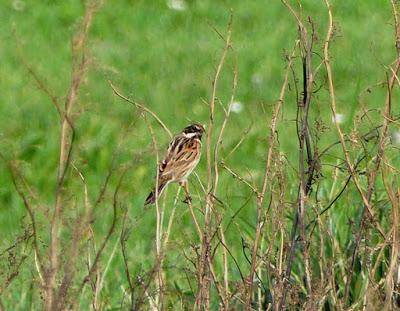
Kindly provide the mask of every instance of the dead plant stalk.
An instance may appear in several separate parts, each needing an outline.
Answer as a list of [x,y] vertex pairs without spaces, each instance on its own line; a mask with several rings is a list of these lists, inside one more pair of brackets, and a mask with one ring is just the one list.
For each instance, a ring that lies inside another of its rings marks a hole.
[[[383,124],[380,137],[378,144],[378,150],[375,159],[375,165],[370,173],[370,177],[368,181],[367,194],[363,191],[354,168],[351,162],[350,156],[346,146],[344,135],[339,123],[340,122],[335,122],[336,128],[345,157],[345,161],[354,183],[363,201],[363,208],[361,214],[360,226],[356,234],[355,243],[350,266],[348,270],[344,296],[344,300],[346,304],[349,295],[350,285],[354,269],[354,266],[365,224],[365,212],[367,211],[372,219],[375,219],[371,204],[372,197],[375,187],[375,183],[384,153],[384,147],[388,133],[388,126],[390,118],[391,104],[391,92],[393,88],[397,73],[400,67],[400,57],[398,57],[396,61],[395,68],[388,82],[387,92]],[[329,48],[333,33],[333,18],[329,0],[325,0],[329,18],[328,28],[324,48],[324,60],[327,73],[331,108],[334,120],[337,120],[337,115],[335,94],[333,82],[333,77],[329,55]],[[376,224],[378,230],[385,238],[385,234],[378,224]]]
[[213,202],[214,198],[212,193],[214,185],[212,171],[213,164],[212,149],[212,138],[214,122],[215,101],[219,77],[223,67],[228,51],[231,46],[232,24],[232,13],[229,18],[227,34],[222,54],[218,63],[212,84],[212,89],[209,107],[209,120],[207,130],[206,152],[207,156],[207,187],[206,202],[204,218],[204,227],[202,239],[200,261],[198,267],[198,294],[196,300],[196,304],[199,308],[203,308],[207,310],[210,308],[209,294],[211,262],[210,254],[211,246],[210,236],[211,232],[211,214],[213,206]]
[[252,292],[253,290],[252,286],[257,263],[257,254],[261,237],[262,228],[264,223],[262,220],[263,212],[263,206],[265,194],[267,190],[267,186],[269,182],[273,152],[276,141],[276,130],[278,117],[282,106],[284,102],[284,98],[288,84],[290,69],[299,41],[297,40],[291,54],[288,58],[288,63],[286,69],[284,78],[279,97],[275,105],[270,124],[270,133],[268,143],[268,147],[266,155],[265,167],[261,190],[256,192],[257,196],[257,212],[256,229],[252,253],[250,273],[247,279],[246,290],[246,311],[251,309]]
[[66,174],[71,161],[71,155],[73,143],[74,128],[71,120],[71,116],[74,105],[77,101],[78,91],[87,68],[88,61],[85,55],[85,49],[88,34],[96,8],[94,4],[88,1],[81,29],[72,40],[72,65],[71,82],[64,105],[64,110],[61,116],[60,150],[56,192],[55,197],[55,206],[51,222],[50,239],[50,265],[45,278],[46,310],[52,310],[56,308],[55,294],[56,282],[56,277],[59,271],[60,264],[59,241],[60,224],[62,220],[63,200],[63,191]]

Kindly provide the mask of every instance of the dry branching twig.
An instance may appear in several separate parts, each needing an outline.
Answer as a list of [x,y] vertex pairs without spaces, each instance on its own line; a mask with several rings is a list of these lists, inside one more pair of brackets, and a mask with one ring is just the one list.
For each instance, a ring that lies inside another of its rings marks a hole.
[[215,103],[218,82],[228,51],[231,47],[232,25],[232,13],[229,18],[227,34],[224,47],[212,82],[212,88],[209,106],[209,120],[207,128],[206,154],[207,156],[207,186],[206,203],[204,215],[204,227],[201,245],[201,251],[197,274],[198,276],[198,292],[196,300],[196,304],[199,308],[206,309],[210,309],[210,275],[212,272],[211,253],[211,242],[210,238],[211,228],[211,215],[214,203],[214,197],[212,192],[214,187],[215,177],[218,181],[218,177],[213,176],[212,169],[213,165],[212,146],[212,139],[214,123]]

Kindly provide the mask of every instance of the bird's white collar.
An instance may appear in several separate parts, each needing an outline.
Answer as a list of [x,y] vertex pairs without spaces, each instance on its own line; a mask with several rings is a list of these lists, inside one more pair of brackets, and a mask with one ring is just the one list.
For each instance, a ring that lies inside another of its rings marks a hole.
[[184,136],[187,138],[192,138],[198,135],[197,133],[184,133]]

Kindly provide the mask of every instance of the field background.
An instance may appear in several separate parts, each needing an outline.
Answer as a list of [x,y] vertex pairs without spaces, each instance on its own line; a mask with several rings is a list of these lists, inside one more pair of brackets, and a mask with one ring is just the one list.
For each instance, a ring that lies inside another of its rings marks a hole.
[[[214,29],[225,35],[230,12],[233,12],[233,52],[229,54],[219,82],[217,96],[225,107],[230,99],[234,63],[238,65],[238,83],[235,108],[230,117],[221,147],[221,158],[225,157],[245,134],[243,144],[224,162],[258,188],[262,181],[271,115],[282,85],[286,66],[285,54],[291,53],[298,35],[295,19],[280,1],[105,1],[95,14],[87,45],[87,54],[92,60],[79,92],[73,115],[76,132],[72,162],[86,178],[89,199],[93,205],[111,167],[115,170],[104,199],[93,211],[93,229],[97,246],[104,237],[111,223],[113,194],[124,167],[128,169],[121,185],[118,222],[100,260],[100,270],[107,266],[98,309],[128,310],[129,298],[123,260],[119,245],[123,210],[127,210],[130,234],[126,244],[129,267],[134,278],[146,278],[155,261],[156,214],[154,206],[144,210],[143,202],[154,183],[156,156],[148,126],[141,112],[113,94],[108,79],[124,94],[144,104],[157,114],[173,132],[177,133],[192,121],[207,123],[212,80],[224,43]],[[40,310],[43,305],[30,241],[22,242],[10,252],[2,252],[16,242],[29,225],[29,219],[14,185],[6,161],[12,161],[24,177],[26,190],[37,214],[39,244],[45,255],[49,242],[49,221],[54,204],[58,163],[60,126],[57,114],[49,99],[37,86],[22,60],[26,61],[61,100],[65,98],[71,78],[71,39],[81,21],[85,8],[83,1],[10,1],[0,0],[0,151],[5,160],[0,163],[0,278],[4,285],[13,270],[10,257],[27,256],[12,281],[1,293],[0,299],[5,310]],[[385,101],[386,88],[373,86],[386,80],[386,67],[396,59],[391,1],[360,0],[356,1],[332,1],[335,29],[331,55],[338,111],[344,117],[340,124],[347,135],[354,130],[363,133],[382,123],[382,111]],[[184,256],[194,257],[193,246],[200,243],[190,214],[180,195],[163,265],[167,286],[164,308],[183,309],[193,304],[197,293],[189,287],[191,264]],[[253,245],[257,205],[250,189],[221,168],[218,197],[225,205],[218,207],[227,227],[232,216],[240,209],[226,233],[226,243],[246,276],[250,267],[243,253],[243,243]],[[298,187],[298,143],[296,135],[296,99],[293,87],[288,89],[278,122],[279,152],[285,183],[284,210],[271,211],[269,217],[280,217],[286,248],[294,216]],[[337,258],[330,257],[331,248],[325,249],[315,241],[310,251],[316,280],[319,274],[319,259],[321,246],[330,260],[343,263],[336,268],[345,271],[351,256],[351,246],[354,239],[354,224],[360,221],[362,202],[352,184],[324,216],[325,223],[337,248]],[[321,122],[325,129],[316,145],[321,150],[338,140],[330,109],[325,67],[316,80],[317,93],[313,96],[310,123]],[[342,151],[338,145],[325,159],[321,171],[323,178],[311,195],[319,195],[318,204],[310,203],[309,219],[328,204],[347,178],[347,172],[340,172],[337,184],[333,185],[334,165],[341,163]],[[83,186],[75,170],[70,169],[66,187],[63,238],[67,244],[77,209],[83,205]],[[301,1],[304,16],[311,16],[316,28],[317,51],[321,53],[328,20],[324,1]],[[293,281],[298,300],[292,295],[289,301],[305,304],[302,255],[298,249],[293,264]],[[369,277],[364,275],[352,283],[351,296],[354,309],[361,309]],[[192,175],[190,182],[196,216],[201,220],[204,198],[198,180]],[[390,127],[391,164],[398,167],[399,125],[395,123]],[[391,225],[391,204],[374,204],[378,219],[387,232]],[[160,202],[164,209],[164,227],[171,212],[177,185],[171,185]],[[86,236],[80,245],[78,280],[85,275],[87,254],[91,244]],[[162,155],[169,141],[168,134],[148,115]],[[228,269],[232,292],[238,290],[241,277],[231,258]],[[83,293],[74,297],[78,302],[77,309],[88,310],[92,300],[88,284]],[[385,278],[391,251],[387,247],[375,282],[380,286],[379,280]],[[375,250],[385,243],[373,232],[369,234],[372,262],[376,259]],[[205,153],[196,171],[201,181],[207,183],[206,158]],[[268,220],[262,246],[265,250],[272,238],[273,220]],[[385,202],[387,198],[381,182],[377,185],[376,202]],[[216,128],[220,128],[224,116],[220,105],[216,104]],[[279,252],[280,241],[275,241],[270,261],[274,263]],[[218,309],[219,301],[213,288],[211,298],[211,309]],[[321,307],[335,310],[335,302],[329,296]],[[354,121],[370,108],[368,120]],[[393,100],[393,115],[399,116],[398,101]],[[221,271],[221,254],[216,255],[216,270]],[[240,309],[240,300],[232,299],[232,309]],[[273,283],[265,273],[265,283],[273,288]],[[343,293],[343,284],[338,284],[338,297]],[[295,65],[301,78],[301,68],[298,60]],[[157,290],[151,282],[150,295]],[[67,247],[65,251],[65,263],[69,260]],[[398,186],[393,174],[393,188]],[[359,150],[355,148],[350,151],[356,155]],[[315,64],[322,61],[315,55]],[[360,266],[366,263],[360,258]]]

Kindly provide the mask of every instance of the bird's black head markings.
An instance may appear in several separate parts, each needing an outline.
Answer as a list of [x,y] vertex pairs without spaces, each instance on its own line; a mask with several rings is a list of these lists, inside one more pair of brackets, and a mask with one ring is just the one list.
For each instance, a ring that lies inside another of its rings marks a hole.
[[204,126],[199,123],[194,123],[188,126],[183,129],[183,133],[188,137],[197,137],[201,139],[202,136],[205,131]]

